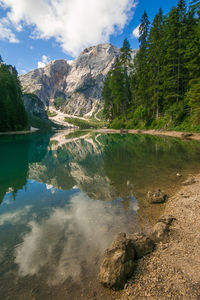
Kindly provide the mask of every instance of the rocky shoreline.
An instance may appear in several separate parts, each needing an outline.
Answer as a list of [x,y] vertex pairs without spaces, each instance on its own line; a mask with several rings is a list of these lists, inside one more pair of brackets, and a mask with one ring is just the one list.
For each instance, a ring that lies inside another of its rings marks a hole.
[[195,300],[200,299],[200,235],[199,231],[200,225],[200,199],[199,195],[200,185],[200,174],[199,174],[182,183],[182,187],[174,196],[169,198],[166,204],[165,211],[165,215],[173,215],[174,220],[170,226],[170,230],[165,238],[158,242],[153,252],[137,260],[133,275],[127,282],[122,291],[113,292],[110,299],[121,300],[143,299],[156,300],[174,299]]
[[195,140],[200,141],[200,133],[188,133],[179,131],[175,131],[157,130],[154,129],[150,130],[139,130],[135,129],[125,130],[107,129],[106,128],[104,129],[100,129],[96,130],[96,132],[101,133],[121,133],[140,134],[144,134],[160,136],[166,136],[179,138],[187,140]]
[[33,133],[39,130],[38,128],[31,128],[31,130],[17,131],[2,132],[0,132],[0,136],[3,135],[1,136],[10,135],[15,135],[28,134]]

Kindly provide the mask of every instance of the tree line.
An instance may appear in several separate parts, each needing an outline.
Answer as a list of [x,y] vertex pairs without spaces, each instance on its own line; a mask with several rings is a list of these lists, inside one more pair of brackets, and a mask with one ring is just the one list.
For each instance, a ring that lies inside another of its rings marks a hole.
[[0,132],[11,131],[15,131],[27,129],[29,128],[28,120],[26,112],[24,106],[22,98],[22,93],[21,88],[16,69],[10,65],[6,65],[2,60],[0,56]]
[[102,92],[102,96],[104,100],[104,115],[111,127],[116,128],[126,127],[127,128],[157,128],[186,129],[200,130],[200,1],[192,0],[188,9],[184,0],[179,0],[176,7],[172,7],[168,15],[164,15],[162,9],[158,11],[151,25],[146,12],[143,14],[139,28],[139,39],[140,47],[133,59],[129,43],[126,38],[121,49],[121,55],[116,61],[114,68],[108,74],[105,80]]

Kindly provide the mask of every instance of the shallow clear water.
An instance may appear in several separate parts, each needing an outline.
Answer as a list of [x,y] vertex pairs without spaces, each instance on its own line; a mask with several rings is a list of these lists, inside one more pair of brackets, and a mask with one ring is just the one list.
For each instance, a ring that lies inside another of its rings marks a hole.
[[[87,299],[110,299],[106,290],[101,288],[96,280],[100,261],[103,253],[110,244],[115,234],[121,231],[131,232],[149,229],[163,212],[164,206],[149,206],[144,198],[148,189],[159,188],[166,190],[171,196],[188,174],[198,172],[200,165],[200,143],[192,141],[184,142],[176,139],[155,137],[141,135],[97,134],[89,132],[60,132],[52,135],[44,134],[38,134],[0,137],[0,289],[0,299],[80,299],[80,297]],[[177,172],[183,174],[182,178],[175,177]]]

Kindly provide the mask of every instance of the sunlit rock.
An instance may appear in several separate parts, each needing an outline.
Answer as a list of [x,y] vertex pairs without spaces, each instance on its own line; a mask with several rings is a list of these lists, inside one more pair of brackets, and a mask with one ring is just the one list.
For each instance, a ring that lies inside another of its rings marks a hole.
[[126,237],[132,241],[134,245],[135,253],[136,258],[141,258],[146,255],[152,252],[154,248],[154,242],[148,237],[143,234],[138,233],[132,234],[131,234]]
[[166,194],[162,191],[159,189],[156,191],[148,191],[147,196],[147,200],[150,201],[148,202],[153,204],[160,203],[164,203],[167,199],[168,198],[167,194]]
[[[24,75],[20,76],[20,79],[24,92],[36,94],[43,102],[47,106],[52,105],[54,98],[63,98],[65,101],[61,108],[66,113],[72,115],[85,115],[96,109],[97,111],[101,104],[101,99],[102,101],[101,93],[104,80],[107,74],[113,67],[117,58],[120,54],[120,49],[110,44],[102,44],[87,48],[70,64],[65,60],[56,60],[51,62],[43,68],[36,69]],[[137,52],[133,49],[133,56]]]
[[134,270],[134,262],[135,252],[134,245],[131,239],[127,239],[125,233],[119,233],[113,242],[110,248],[106,250],[102,264],[100,268],[99,277],[100,282],[105,286],[114,289],[119,289],[123,288],[126,282],[127,278],[131,276]]

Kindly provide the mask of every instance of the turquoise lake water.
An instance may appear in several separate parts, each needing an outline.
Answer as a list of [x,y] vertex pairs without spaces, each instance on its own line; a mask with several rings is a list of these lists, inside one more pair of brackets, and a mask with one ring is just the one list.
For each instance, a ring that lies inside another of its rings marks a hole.
[[[177,139],[156,137],[141,135],[99,134],[91,132],[66,132],[43,134],[37,133],[29,135],[0,136],[0,299],[45,299],[110,299],[108,292],[99,285],[97,279],[98,269],[104,251],[110,244],[114,236],[121,231],[125,232],[148,231],[163,212],[165,206],[149,206],[145,198],[146,192],[150,189],[160,188],[165,190],[169,195],[173,194],[184,179],[189,175],[200,171],[200,143],[193,141],[182,141]],[[182,178],[177,178],[176,172],[182,173]]]

